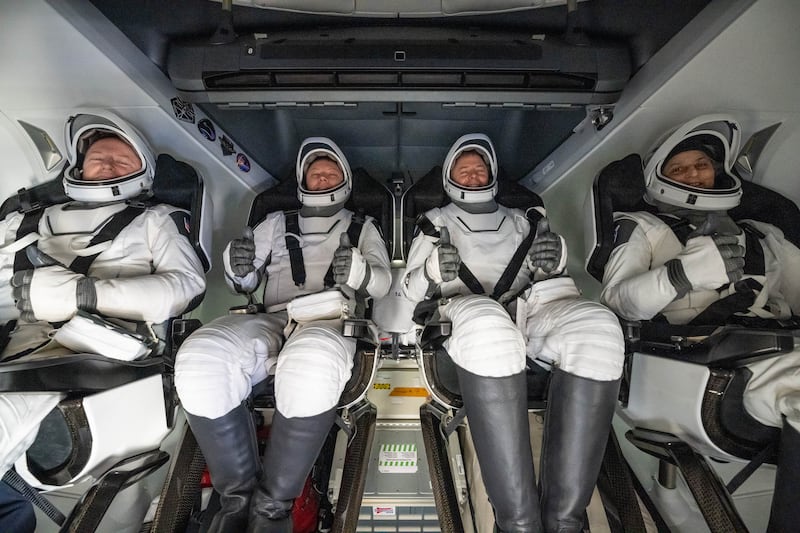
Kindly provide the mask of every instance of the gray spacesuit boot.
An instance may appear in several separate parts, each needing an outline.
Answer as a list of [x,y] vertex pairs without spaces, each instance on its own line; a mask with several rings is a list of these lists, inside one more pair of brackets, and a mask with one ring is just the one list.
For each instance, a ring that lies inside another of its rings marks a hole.
[[247,532],[252,533],[292,533],[291,509],[294,499],[301,494],[305,482],[335,421],[336,408],[312,417],[294,418],[287,418],[275,410],[266,451],[263,462],[263,476],[253,495]]
[[772,533],[791,531],[796,531],[800,522],[800,507],[797,500],[800,489],[800,433],[785,421],[781,433],[777,468],[773,498],[767,532]]
[[220,509],[214,516],[208,529],[212,533],[242,532],[246,526],[251,496],[256,484],[259,467],[256,437],[252,414],[247,404],[243,403],[218,419],[213,419],[187,414],[188,422],[204,455],[214,487],[220,496]]
[[498,531],[523,532],[541,532],[542,528],[530,441],[527,406],[527,386],[524,372],[506,377],[485,377],[476,375],[458,367],[459,384],[476,453],[489,499],[494,508]]
[[589,503],[598,477],[616,403],[620,381],[597,381],[573,375],[555,368],[552,374],[545,418],[540,485],[544,531],[551,533],[580,533],[583,529],[585,510]]

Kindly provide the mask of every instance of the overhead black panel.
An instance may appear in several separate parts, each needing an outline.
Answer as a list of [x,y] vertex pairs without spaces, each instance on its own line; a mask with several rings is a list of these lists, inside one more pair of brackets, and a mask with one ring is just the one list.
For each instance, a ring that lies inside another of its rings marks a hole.
[[245,35],[227,45],[210,45],[206,39],[172,43],[168,60],[168,73],[180,95],[187,101],[237,105],[284,102],[366,101],[499,103],[584,105],[614,103],[631,75],[628,47],[612,44],[571,45],[560,38],[519,32],[417,27],[354,27],[315,31],[291,31]]

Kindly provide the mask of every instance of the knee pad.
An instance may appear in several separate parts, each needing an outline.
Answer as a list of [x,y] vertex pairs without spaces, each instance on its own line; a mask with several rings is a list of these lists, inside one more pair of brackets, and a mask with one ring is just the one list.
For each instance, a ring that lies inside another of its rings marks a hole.
[[442,311],[442,316],[452,322],[452,336],[448,339],[446,347],[453,361],[462,368],[476,375],[488,377],[504,377],[520,373],[525,367],[525,343],[522,334],[503,307],[497,302],[485,296],[466,296],[452,300]]
[[763,424],[775,427],[782,427],[784,416],[786,422],[800,432],[800,391],[797,384],[800,380],[800,351],[796,350],[792,352],[753,363],[747,365],[753,375],[747,384],[744,393],[744,405],[747,412]]
[[275,356],[281,344],[280,330],[283,325],[270,323],[268,317],[248,315],[232,315],[220,318],[197,330],[183,344],[176,355],[175,374],[175,384],[184,409],[194,415],[214,419],[224,415],[239,405],[249,396],[253,384],[262,381],[267,377],[270,355]]
[[531,357],[537,358],[556,365],[567,373],[594,380],[603,381],[617,380],[621,375],[624,359],[624,341],[618,320],[612,312],[598,303],[582,299],[556,300],[540,307],[535,314],[528,316],[527,327],[528,337],[528,351]]
[[278,358],[275,381],[276,408],[287,418],[315,416],[336,407],[352,370],[355,341],[344,337],[337,331],[330,327],[310,325],[299,330],[287,341]]

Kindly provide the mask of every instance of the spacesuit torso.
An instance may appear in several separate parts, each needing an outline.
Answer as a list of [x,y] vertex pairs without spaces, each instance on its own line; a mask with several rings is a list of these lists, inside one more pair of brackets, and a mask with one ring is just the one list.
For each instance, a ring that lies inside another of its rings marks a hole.
[[[307,281],[299,287],[293,279],[290,256],[286,241],[286,215],[283,211],[271,213],[253,229],[256,247],[255,270],[265,269],[266,281],[263,294],[264,303],[266,307],[287,303],[297,296],[325,290],[325,278],[335,252],[339,246],[341,232],[347,232],[354,214],[345,208],[332,215],[324,217],[298,217],[300,233],[299,238]],[[365,218],[358,243],[354,243],[372,269],[372,275],[366,288],[368,294],[381,296],[385,293],[390,281],[388,252],[371,216]],[[254,272],[242,278],[231,279],[226,274],[226,280],[233,289],[235,283],[244,288],[255,289],[258,275]],[[229,263],[229,252],[227,248],[223,256],[227,266],[226,272],[230,272]]]
[[[463,264],[467,266],[481,284],[486,294],[491,294],[495,286],[522,242],[531,230],[529,221],[521,210],[498,205],[498,209],[494,212],[477,214],[469,213],[452,203],[440,208],[435,208],[424,214],[436,228],[445,226],[449,229],[452,244],[457,248]],[[438,238],[420,233],[415,237],[410,250],[407,265],[408,273],[422,266],[434,248]],[[473,294],[459,277],[452,281],[440,284],[442,297]],[[423,300],[428,288],[426,280],[416,281],[409,278],[407,292],[410,298],[417,301]],[[523,288],[531,279],[531,273],[524,261],[509,290],[513,293]]]
[[[711,304],[731,293],[731,286],[718,290],[694,290],[674,301],[675,292],[668,280],[663,265],[681,252],[683,245],[669,226],[655,215],[644,212],[631,213],[615,213],[615,220],[628,219],[636,224],[627,241],[614,249],[606,265],[602,300],[625,318],[636,320],[648,320],[660,312],[672,323],[681,324],[688,323]],[[759,240],[763,254],[763,269],[753,266],[753,249],[746,253],[745,278],[752,278],[764,286],[749,315],[765,318],[787,318],[800,310],[800,277],[788,274],[800,268],[800,250],[785,239],[781,231],[774,226],[751,220],[742,221],[765,236]],[[739,234],[739,244],[747,247],[745,232]]]
[[[146,207],[111,240],[89,246],[91,240],[114,215],[126,208],[127,203],[93,204],[70,202],[47,207],[39,220],[37,231],[19,239],[17,233],[23,218],[23,213],[13,213],[0,223],[0,232],[4,243],[0,252],[0,320],[5,321],[18,318],[19,313],[14,304],[10,283],[18,251],[25,254],[24,247],[34,243],[39,249],[67,267],[78,257],[99,254],[90,264],[87,275],[94,278],[98,298],[97,309],[99,313],[109,317],[158,323],[181,313],[205,291],[205,280],[201,264],[188,240],[188,213],[164,204]],[[63,305],[58,298],[53,298],[47,306]],[[42,328],[50,328],[50,324],[42,323]]]

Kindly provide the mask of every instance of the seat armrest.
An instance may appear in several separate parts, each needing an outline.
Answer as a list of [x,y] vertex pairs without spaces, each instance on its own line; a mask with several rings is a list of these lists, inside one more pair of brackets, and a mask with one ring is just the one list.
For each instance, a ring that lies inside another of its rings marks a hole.
[[9,392],[63,392],[75,395],[84,395],[107,390],[163,372],[164,368],[164,359],[158,356],[136,361],[121,361],[94,354],[72,354],[29,360],[21,360],[0,364],[0,393]]
[[435,320],[426,324],[422,332],[420,343],[421,347],[424,349],[431,347],[439,347],[443,343],[445,339],[451,335],[452,327],[452,322],[445,320]]
[[658,322],[645,322],[621,321],[628,351],[638,351],[650,354],[718,368],[733,368],[793,351],[797,331],[782,329],[750,328],[736,325],[720,326],[706,326],[674,325]]

